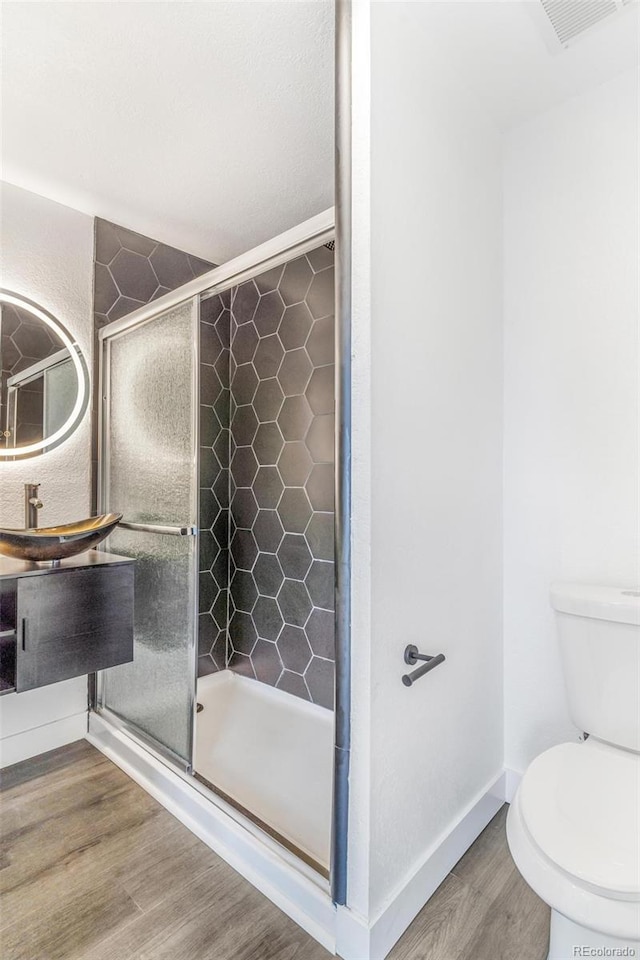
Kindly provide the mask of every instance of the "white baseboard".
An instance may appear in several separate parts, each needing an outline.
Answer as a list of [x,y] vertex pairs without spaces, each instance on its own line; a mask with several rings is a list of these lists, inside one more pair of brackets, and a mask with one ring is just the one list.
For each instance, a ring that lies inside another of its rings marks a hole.
[[313,871],[301,864],[290,854],[255,828],[253,824],[218,798],[213,799],[196,781],[181,776],[125,734],[114,728],[95,713],[90,713],[87,739],[168,810],[181,822],[331,953],[335,951],[336,908],[331,900],[327,881],[312,879]]
[[0,769],[84,738],[87,731],[87,711],[60,719],[2,738],[0,742]]
[[339,907],[336,932],[336,953],[344,960],[383,960],[409,925],[450,871],[505,802],[506,778],[504,772],[483,789],[449,831],[439,839],[426,854],[420,866],[404,882],[371,924],[345,907]]
[[508,804],[512,802],[523,775],[523,773],[510,768],[505,768],[504,774],[505,776],[505,800]]

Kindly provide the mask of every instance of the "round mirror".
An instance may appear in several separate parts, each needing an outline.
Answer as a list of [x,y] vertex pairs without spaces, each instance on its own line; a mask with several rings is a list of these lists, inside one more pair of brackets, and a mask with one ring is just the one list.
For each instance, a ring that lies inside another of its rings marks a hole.
[[0,349],[1,371],[0,394],[0,459],[16,459],[36,456],[57,446],[75,430],[86,409],[89,395],[87,370],[79,347],[59,321],[36,303],[10,291],[0,290]]

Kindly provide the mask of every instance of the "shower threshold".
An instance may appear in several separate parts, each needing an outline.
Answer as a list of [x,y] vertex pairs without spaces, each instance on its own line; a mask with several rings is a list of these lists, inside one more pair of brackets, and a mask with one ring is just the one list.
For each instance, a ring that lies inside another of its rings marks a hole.
[[203,709],[197,714],[194,767],[198,779],[324,876],[328,876],[330,851],[333,762],[333,712],[260,682],[224,670],[198,679],[197,698]]

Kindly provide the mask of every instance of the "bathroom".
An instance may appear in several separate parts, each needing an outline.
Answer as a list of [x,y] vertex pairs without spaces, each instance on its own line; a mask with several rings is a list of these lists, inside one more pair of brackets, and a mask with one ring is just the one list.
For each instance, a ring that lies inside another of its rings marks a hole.
[[[6,957],[342,957],[347,960],[563,958],[574,947],[637,947],[638,890],[605,885],[603,917],[590,927],[532,875],[510,804],[535,759],[562,745],[592,758],[601,739],[631,764],[639,747],[580,725],[566,691],[561,637],[568,599],[551,601],[551,584],[574,583],[616,589],[618,616],[570,619],[625,629],[634,638],[612,674],[622,704],[637,696],[639,544],[638,491],[638,4],[619,2],[356,3],[3,4],[2,289],[56,323],[81,388],[66,436],[27,456],[8,443],[0,464],[0,530],[52,527],[114,512],[124,516],[96,551],[52,564],[7,559],[9,627],[22,679],[0,698],[3,846],[2,952]],[[84,605],[93,640],[73,650],[81,666],[54,654],[27,674],[20,603],[45,604],[48,589],[80,577],[109,581],[120,601]],[[602,826],[629,815],[607,795],[592,798],[604,850],[617,839]],[[578,661],[609,677],[601,650],[618,649],[605,631]],[[622,828],[622,845],[632,870],[638,839]],[[2,326],[17,304],[3,295]]]

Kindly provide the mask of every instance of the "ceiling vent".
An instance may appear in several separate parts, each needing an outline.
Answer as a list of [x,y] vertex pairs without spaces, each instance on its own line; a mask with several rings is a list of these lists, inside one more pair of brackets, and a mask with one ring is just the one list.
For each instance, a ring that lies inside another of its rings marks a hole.
[[[541,0],[536,18],[540,24],[547,44],[552,52],[556,53],[568,47],[581,35],[615,16],[619,16],[625,9],[634,5],[637,0]],[[527,4],[532,13],[537,6]]]

